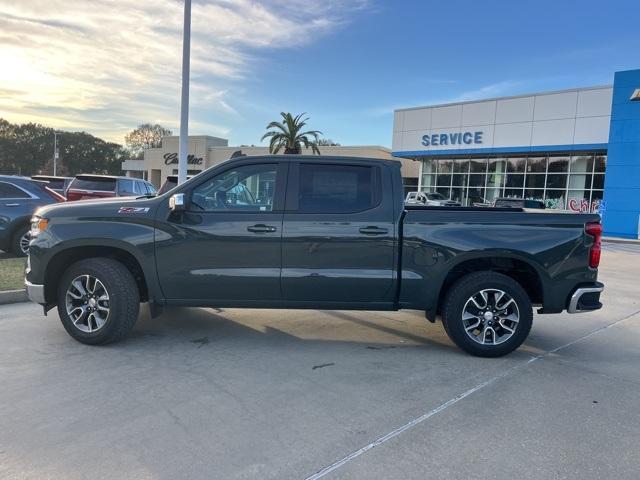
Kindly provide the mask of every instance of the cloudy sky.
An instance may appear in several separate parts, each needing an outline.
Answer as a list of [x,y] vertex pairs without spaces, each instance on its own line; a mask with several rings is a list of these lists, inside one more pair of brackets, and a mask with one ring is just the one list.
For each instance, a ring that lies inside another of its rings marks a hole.
[[[257,144],[266,124],[282,110],[310,113],[312,126],[344,144],[390,144],[393,108],[570,87],[612,83],[614,70],[640,68],[640,42],[636,24],[640,11],[637,0],[502,2],[399,0],[193,0],[192,71],[190,133],[224,136],[234,144]],[[125,133],[141,122],[157,122],[177,132],[179,112],[182,0],[0,0],[0,116],[16,122],[35,121],[62,129],[83,130],[120,143]]]

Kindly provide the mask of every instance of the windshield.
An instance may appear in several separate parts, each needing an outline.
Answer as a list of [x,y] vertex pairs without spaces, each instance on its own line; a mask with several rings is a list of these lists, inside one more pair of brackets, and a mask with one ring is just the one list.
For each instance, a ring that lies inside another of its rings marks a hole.
[[177,185],[177,178],[176,180],[170,179],[168,178],[162,186],[158,192],[158,195],[161,195],[176,187]]

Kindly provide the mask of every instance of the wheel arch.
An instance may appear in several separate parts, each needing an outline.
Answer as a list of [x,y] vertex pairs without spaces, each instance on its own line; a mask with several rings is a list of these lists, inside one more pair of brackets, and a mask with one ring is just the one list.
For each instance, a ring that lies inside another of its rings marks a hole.
[[7,233],[8,242],[9,246],[12,243],[15,236],[23,227],[29,228],[30,224],[31,216],[23,216],[17,218],[12,221]]
[[543,305],[545,296],[543,279],[546,278],[541,268],[533,261],[514,255],[507,255],[499,253],[486,253],[482,256],[478,255],[458,259],[448,270],[446,274],[441,278],[433,304],[426,312],[429,321],[435,321],[436,316],[440,313],[440,308],[449,289],[454,283],[467,274],[482,271],[494,271],[508,276],[520,284],[527,293],[533,305]]
[[59,281],[66,270],[73,264],[83,259],[100,257],[113,259],[123,264],[132,275],[137,285],[141,301],[145,302],[153,298],[153,285],[150,285],[150,274],[143,269],[143,264],[137,256],[128,249],[121,246],[111,245],[79,245],[66,248],[55,253],[48,262],[44,274],[45,298],[48,304],[55,304]]

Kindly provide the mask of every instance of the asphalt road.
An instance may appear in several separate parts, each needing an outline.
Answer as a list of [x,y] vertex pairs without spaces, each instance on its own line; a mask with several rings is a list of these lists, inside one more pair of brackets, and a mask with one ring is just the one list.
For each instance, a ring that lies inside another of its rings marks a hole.
[[88,347],[75,342],[64,332],[54,311],[45,319],[37,305],[19,304],[0,307],[0,478],[176,479],[180,478],[269,479],[339,478],[360,479],[480,478],[485,479],[637,479],[640,465],[640,297],[637,278],[640,271],[640,246],[607,245],[600,274],[606,285],[603,310],[592,314],[536,316],[530,338],[520,350],[502,359],[477,359],[458,351],[446,338],[440,324],[431,325],[417,312],[395,313],[186,309],[173,309],[153,321],[144,312],[128,341],[105,347]]

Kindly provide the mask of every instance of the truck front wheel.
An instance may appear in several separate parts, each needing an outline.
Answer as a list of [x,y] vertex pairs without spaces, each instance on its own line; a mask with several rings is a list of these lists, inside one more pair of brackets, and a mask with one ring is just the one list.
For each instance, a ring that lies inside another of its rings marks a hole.
[[454,284],[446,296],[442,310],[442,317],[446,332],[451,340],[460,348],[473,355],[483,357],[498,357],[508,354],[520,346],[528,336],[531,328],[533,315],[531,302],[527,294],[519,283],[507,276],[496,272],[485,271],[466,275]]
[[126,335],[134,325],[138,317],[140,300],[138,288],[132,275],[122,263],[108,258],[89,258],[75,263],[63,274],[57,293],[58,312],[64,328],[73,338],[85,344],[100,345],[117,341]]

